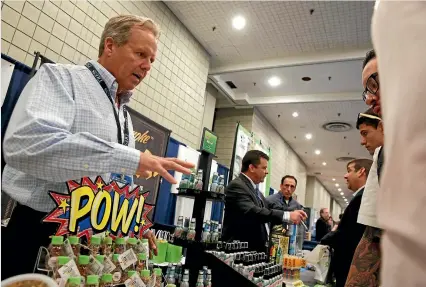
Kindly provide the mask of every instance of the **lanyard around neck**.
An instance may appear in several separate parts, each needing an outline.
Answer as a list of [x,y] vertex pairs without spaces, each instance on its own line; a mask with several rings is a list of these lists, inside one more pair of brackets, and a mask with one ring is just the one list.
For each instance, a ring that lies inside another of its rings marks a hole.
[[119,143],[127,146],[129,142],[129,138],[128,119],[127,110],[125,105],[123,105],[123,111],[125,120],[124,127],[124,141],[123,143],[121,132],[121,127],[118,113],[117,113],[114,102],[111,96],[111,93],[105,82],[102,78],[98,71],[95,68],[89,61],[85,66],[90,70],[94,77],[98,82],[101,87],[104,91],[106,95],[110,102],[111,102],[117,127],[117,138]]

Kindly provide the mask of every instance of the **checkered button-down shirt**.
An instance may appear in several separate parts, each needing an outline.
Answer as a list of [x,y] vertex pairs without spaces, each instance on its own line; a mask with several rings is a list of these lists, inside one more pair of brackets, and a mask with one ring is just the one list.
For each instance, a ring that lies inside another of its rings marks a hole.
[[[129,135],[129,145],[125,146],[117,143],[117,124],[114,116],[112,104],[93,75],[85,66],[44,64],[26,86],[21,94],[11,117],[3,144],[3,150],[6,163],[2,179],[2,190],[20,203],[42,212],[49,212],[55,205],[47,191],[67,193],[66,180],[78,180],[86,176],[95,177],[100,175],[108,181],[111,173],[134,175],[138,167],[140,156],[140,152],[134,148],[135,144],[130,116],[128,116]],[[114,99],[117,92],[118,85],[113,75],[95,61],[91,61],[109,88]],[[124,138],[124,123],[123,106],[129,102],[131,92],[120,96],[120,108],[114,107],[118,112],[121,126],[122,138]]]

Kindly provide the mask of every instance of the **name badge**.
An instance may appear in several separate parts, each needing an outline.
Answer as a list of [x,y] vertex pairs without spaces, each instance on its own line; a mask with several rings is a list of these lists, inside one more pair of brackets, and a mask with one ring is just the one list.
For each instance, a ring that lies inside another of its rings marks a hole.
[[114,181],[119,182],[123,184],[132,184],[132,177],[127,175],[122,174],[112,173],[111,176],[111,181]]

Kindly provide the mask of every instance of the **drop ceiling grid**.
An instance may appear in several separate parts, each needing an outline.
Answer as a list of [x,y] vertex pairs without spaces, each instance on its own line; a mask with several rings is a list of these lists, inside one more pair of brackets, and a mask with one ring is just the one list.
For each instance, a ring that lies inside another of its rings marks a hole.
[[[358,1],[278,1],[274,2],[264,1],[251,2],[247,1],[228,2],[204,1],[165,1],[167,5],[208,51],[212,56],[213,61],[220,62],[242,62],[276,57],[280,57],[332,48],[356,48],[370,45],[370,23],[374,2]],[[247,21],[246,29],[236,32],[231,26],[232,17],[238,14],[244,15]],[[311,8],[316,9],[312,16],[309,12]],[[212,31],[214,25],[216,30]]]

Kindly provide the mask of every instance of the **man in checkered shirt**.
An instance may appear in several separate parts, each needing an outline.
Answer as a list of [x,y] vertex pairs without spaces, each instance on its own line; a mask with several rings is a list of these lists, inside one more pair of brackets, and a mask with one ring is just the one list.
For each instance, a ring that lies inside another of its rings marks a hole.
[[[133,89],[144,79],[156,57],[159,28],[151,19],[130,15],[113,17],[107,22],[101,37],[98,61],[91,61],[85,66],[44,64],[28,83],[21,94],[11,117],[3,145],[4,156],[6,163],[2,180],[2,190],[17,201],[17,205],[6,228],[2,232],[2,258],[8,262],[2,264],[2,279],[19,274],[32,272],[39,247],[49,245],[49,236],[53,235],[57,226],[53,224],[42,224],[42,220],[55,205],[48,195],[48,191],[67,193],[66,181],[79,179],[86,176],[95,177],[100,175],[106,180],[110,179],[111,174],[125,174],[131,184],[133,174],[145,175],[148,171],[157,172],[167,180],[175,184],[174,179],[166,170],[176,170],[187,174],[193,165],[173,158],[162,158],[142,153],[135,148],[132,124],[125,107],[129,102]],[[155,237],[149,232],[143,235],[149,239],[155,254]]]

